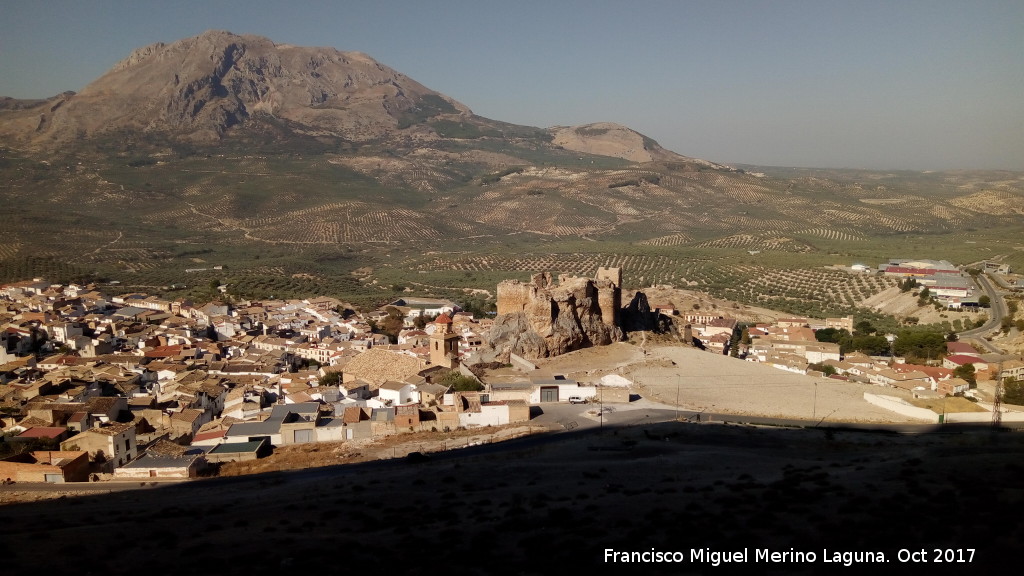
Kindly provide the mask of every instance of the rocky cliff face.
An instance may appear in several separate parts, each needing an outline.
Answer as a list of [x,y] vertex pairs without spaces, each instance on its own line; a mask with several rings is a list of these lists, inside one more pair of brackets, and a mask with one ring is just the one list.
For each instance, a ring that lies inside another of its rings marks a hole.
[[535,274],[530,282],[506,281],[498,285],[498,314],[488,339],[491,347],[502,360],[507,360],[512,353],[528,358],[543,358],[594,345],[606,345],[623,338],[623,332],[618,325],[617,308],[620,287],[611,280],[604,278],[593,279],[562,276],[556,285],[549,273]]
[[565,149],[580,152],[621,158],[635,162],[667,161],[672,162],[687,161],[717,169],[730,169],[726,166],[683,156],[665,149],[655,141],[625,126],[607,122],[603,122],[577,126],[557,126],[549,129],[553,137],[552,143]]
[[[263,37],[214,31],[168,44],[158,43],[137,50],[79,93],[66,96],[57,104],[41,102],[6,117],[3,133],[40,143],[57,142],[115,131],[161,132],[196,141],[215,141],[233,127],[263,114],[299,133],[339,137],[353,141],[371,140],[390,130],[395,130],[438,115],[470,115],[468,108],[357,52],[343,52],[329,48],[307,48],[276,44]],[[25,132],[20,130],[30,125],[35,129]]]

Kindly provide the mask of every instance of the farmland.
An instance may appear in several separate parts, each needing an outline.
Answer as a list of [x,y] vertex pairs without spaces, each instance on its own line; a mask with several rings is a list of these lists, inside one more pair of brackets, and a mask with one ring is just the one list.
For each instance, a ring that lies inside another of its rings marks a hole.
[[0,282],[39,275],[58,280],[118,281],[123,290],[137,289],[182,297],[206,297],[211,280],[223,281],[236,298],[328,294],[368,307],[408,290],[421,295],[458,295],[472,289],[491,291],[504,278],[524,278],[537,271],[589,275],[601,266],[622,267],[627,290],[669,284],[755,305],[816,316],[853,312],[866,299],[892,286],[888,279],[850,274],[835,268],[859,262],[872,266],[889,257],[943,258],[962,264],[989,257],[1024,269],[1024,247],[1018,238],[1024,207],[1024,175],[1004,172],[892,173],[758,168],[764,176],[681,161],[632,165],[622,160],[547,149],[532,140],[506,141],[481,137],[471,143],[451,139],[431,148],[371,147],[357,152],[229,148],[209,155],[163,147],[113,154],[105,150],[73,150],[60,157],[42,158],[3,150],[0,225]]

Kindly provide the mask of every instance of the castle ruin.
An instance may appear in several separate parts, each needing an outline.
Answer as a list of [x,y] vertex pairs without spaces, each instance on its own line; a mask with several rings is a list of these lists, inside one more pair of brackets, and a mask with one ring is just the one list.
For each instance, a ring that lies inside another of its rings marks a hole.
[[560,275],[556,284],[550,272],[534,274],[529,282],[525,283],[515,280],[501,282],[497,288],[497,317],[489,339],[490,345],[500,357],[506,358],[512,353],[529,358],[543,358],[594,345],[605,345],[624,339],[620,324],[622,272],[620,268],[599,268],[594,279]]

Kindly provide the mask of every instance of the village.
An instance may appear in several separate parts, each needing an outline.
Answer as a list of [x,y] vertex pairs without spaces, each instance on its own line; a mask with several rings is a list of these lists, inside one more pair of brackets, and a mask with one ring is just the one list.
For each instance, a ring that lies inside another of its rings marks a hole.
[[[67,482],[196,478],[224,463],[258,460],[281,446],[315,443],[365,441],[416,432],[442,433],[528,423],[537,406],[573,403],[629,404],[638,391],[630,380],[612,372],[585,379],[538,367],[522,347],[525,341],[556,353],[599,343],[594,335],[569,341],[559,335],[579,330],[555,319],[567,304],[596,315],[588,330],[611,341],[619,340],[628,307],[622,307],[621,271],[602,268],[595,279],[536,275],[531,283],[505,282],[498,286],[498,317],[478,318],[448,300],[407,297],[365,315],[332,298],[250,301],[213,300],[202,305],[137,293],[109,296],[96,286],[58,285],[39,278],[0,286],[0,412],[7,456],[0,461],[0,480],[7,482]],[[1024,362],[1019,358],[992,363],[966,342],[945,342],[941,363],[915,364],[893,355],[844,354],[839,343],[821,340],[820,333],[854,333],[859,327],[852,316],[825,319],[781,318],[773,322],[745,324],[719,313],[676,309],[670,304],[651,304],[643,317],[680,327],[678,344],[799,374],[900,389],[922,398],[965,396],[981,400],[976,382],[1024,379]],[[516,346],[502,348],[500,327],[521,313],[533,340],[519,333],[510,339]],[[879,270],[928,280],[920,265],[903,262]],[[960,304],[973,295],[967,291],[943,296]],[[398,329],[393,335],[380,332],[385,323]]]

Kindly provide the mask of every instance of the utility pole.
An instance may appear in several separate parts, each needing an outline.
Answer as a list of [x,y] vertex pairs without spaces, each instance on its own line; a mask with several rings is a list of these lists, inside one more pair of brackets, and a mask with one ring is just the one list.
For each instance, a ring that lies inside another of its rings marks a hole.
[[1001,420],[1002,414],[1001,409],[1002,383],[1003,385],[1002,372],[1003,363],[999,362],[997,369],[997,374],[995,392],[995,397],[993,402],[992,425],[993,429],[1001,427]]
[[675,401],[676,409],[676,416],[675,418],[677,422],[680,417],[679,394],[680,396],[680,377],[677,373],[677,384],[676,389],[677,387],[676,402]]

